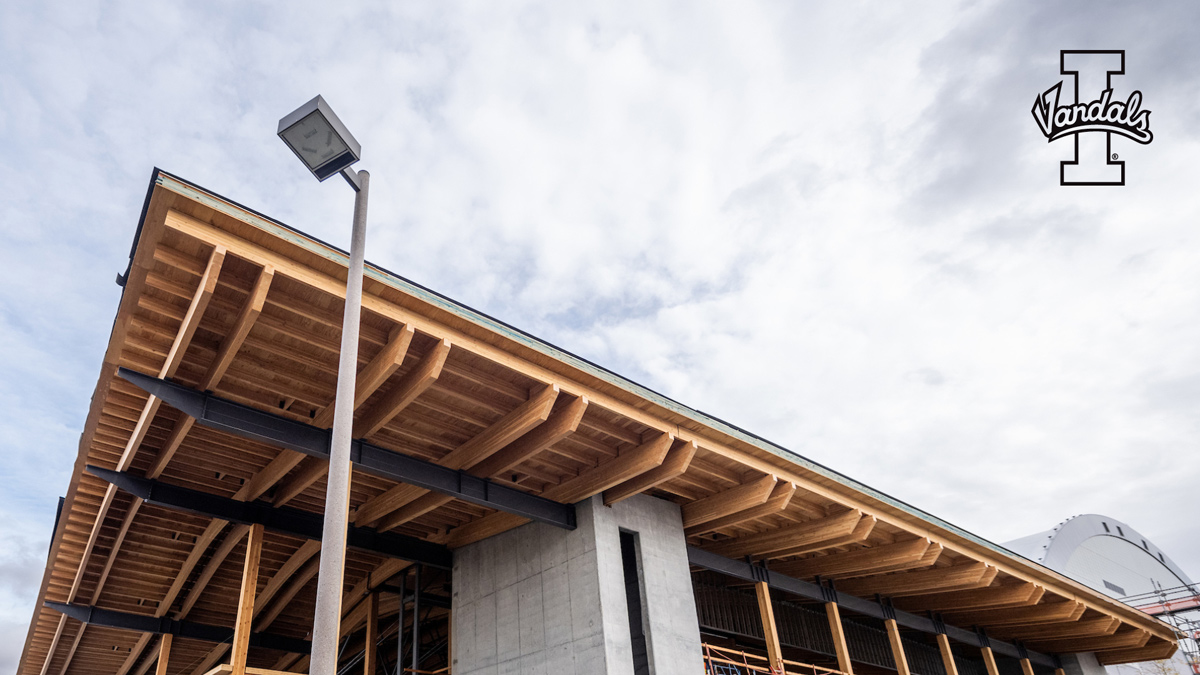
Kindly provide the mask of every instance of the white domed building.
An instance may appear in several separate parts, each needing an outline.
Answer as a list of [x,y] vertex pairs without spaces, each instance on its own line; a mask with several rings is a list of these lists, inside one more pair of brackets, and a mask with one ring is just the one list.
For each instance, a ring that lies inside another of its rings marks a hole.
[[1115,673],[1150,673],[1169,675],[1173,670],[1180,675],[1200,673],[1196,642],[1200,628],[1200,589],[1170,557],[1145,536],[1126,523],[1104,515],[1086,514],[1069,518],[1051,529],[1003,544],[1010,550],[1099,591],[1158,617],[1178,627],[1188,637],[1180,641],[1180,651],[1167,664],[1147,664],[1108,666]]

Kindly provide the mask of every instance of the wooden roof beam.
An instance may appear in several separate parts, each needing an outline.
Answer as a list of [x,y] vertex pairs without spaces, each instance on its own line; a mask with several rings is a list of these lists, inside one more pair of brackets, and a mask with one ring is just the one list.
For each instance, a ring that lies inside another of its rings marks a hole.
[[[894,621],[900,626],[930,635],[943,634],[954,641],[976,647],[980,642],[979,632],[947,623],[935,621],[934,617],[915,614],[891,607],[874,599],[870,600],[834,590],[827,586],[791,577],[775,569],[767,569],[745,560],[736,560],[717,555],[694,546],[687,546],[687,553],[690,566],[711,570],[738,580],[753,583],[766,582],[771,589],[827,605],[832,602],[842,609],[877,619]],[[997,653],[1016,658],[1026,655],[1039,665],[1048,666],[1054,663],[1050,656],[1033,651],[1024,652],[1016,645],[997,640],[990,640],[991,646]]]
[[1151,633],[1140,629],[1133,628],[1129,630],[1105,636],[1084,638],[1073,638],[1054,640],[1031,639],[1027,642],[1032,646],[1040,650],[1057,653],[1099,652],[1120,649],[1132,649],[1144,647],[1151,638]]
[[226,559],[249,532],[249,525],[239,525],[231,529],[222,541],[221,545],[216,549],[193,585],[180,610],[176,613],[174,618],[179,619],[185,618],[205,591],[209,582]]
[[[223,245],[214,245],[204,272],[198,282],[194,294],[164,362],[159,371],[160,378],[173,376],[178,368],[211,299],[227,252]],[[161,404],[157,397],[150,395],[144,405],[117,465],[118,470],[126,470],[132,463]],[[72,603],[76,598],[96,542],[115,495],[115,486],[109,485],[106,491],[81,558],[67,601]],[[65,616],[61,620],[42,666],[41,675],[45,674],[58,645],[65,622]],[[85,630],[81,627],[62,668],[63,673],[68,668]],[[118,548],[114,547],[109,554],[110,561],[106,566],[106,570],[111,568],[111,561],[116,555]]]
[[261,631],[267,629],[289,605],[298,593],[319,573],[319,558],[310,558],[292,574],[286,577],[277,574],[271,581],[278,579],[282,585],[276,594],[274,602],[264,601],[260,605],[256,603],[256,629]]
[[1157,638],[1140,648],[1130,648],[1101,651],[1096,653],[1097,659],[1101,666],[1115,665],[1145,661],[1158,660],[1169,658],[1174,655],[1178,648],[1175,643]]
[[774,551],[763,557],[776,558],[783,558],[811,553],[828,549],[848,546],[865,543],[874,530],[878,521],[874,516],[864,515],[854,528],[852,532],[847,535],[809,542]]
[[1028,626],[1077,621],[1087,609],[1085,603],[1070,601],[1024,607],[1006,608],[984,611],[947,613],[943,618],[948,622],[964,625],[979,625],[991,629],[998,626]]
[[951,611],[966,611],[1035,605],[1042,597],[1045,592],[1044,587],[1029,583],[1021,582],[1002,586],[919,595],[896,599],[894,605],[898,608],[913,612],[928,611],[944,612]]
[[[670,411],[659,404],[643,409],[623,395],[605,392],[590,384],[587,373],[572,374],[565,368],[552,368],[523,357],[485,337],[450,326],[445,322],[399,305],[374,292],[367,292],[363,301],[364,308],[395,321],[412,322],[416,331],[441,335],[482,358],[511,368],[529,377],[544,381],[558,381],[573,391],[584,392],[593,403],[650,427],[661,427]],[[870,495],[855,494],[853,486],[830,484],[797,467],[784,465],[783,460],[752,449],[751,443],[729,435],[737,433],[719,427],[709,430],[693,430],[686,427],[677,428],[681,438],[691,440],[749,468],[766,473],[775,473],[819,497],[870,512],[883,508],[883,512],[876,514],[883,522],[919,536],[939,538],[946,533],[944,529],[903,509],[893,508]],[[343,279],[301,263],[284,254],[171,208],[169,203],[161,207],[163,215],[162,226],[210,245],[219,244],[237,251],[238,255],[259,264],[275,264],[284,273],[298,282],[338,297],[344,297],[345,284]],[[1012,557],[975,542],[960,532],[949,530],[951,541],[981,560],[997,566],[1006,573],[1026,581],[1052,584],[1088,598],[1086,606],[1107,614],[1117,613],[1129,618],[1140,619],[1137,611],[1096,595],[1082,585],[1059,576],[1022,565]],[[168,179],[170,185],[161,189],[192,200],[189,186]],[[251,226],[270,231],[273,226],[265,221],[257,222],[252,214],[233,214],[251,222]],[[685,411],[683,415],[704,424],[704,419]],[[383,280],[380,289],[390,283]],[[1163,626],[1162,635],[1169,634]]]
[[853,533],[864,518],[862,513],[856,510],[852,510],[819,519],[731,539],[705,544],[705,548],[719,555],[737,558],[747,555],[762,557],[779,550],[791,547],[815,544],[845,537]]
[[1098,637],[1113,634],[1122,624],[1120,620],[1114,617],[1104,617],[1100,618],[1065,623],[1034,626],[1000,627],[992,630],[991,634],[1008,639],[1019,639],[1023,640]]
[[653,488],[682,475],[687,471],[698,450],[695,441],[682,441],[677,439],[662,464],[640,475],[604,491],[603,498],[606,506],[610,506],[632,496]]
[[[454,469],[356,440],[350,456],[356,467],[371,474],[417,487],[446,493],[475,504],[507,511],[569,529],[575,527],[573,506],[541,497],[510,486],[475,477],[461,470]],[[194,417],[204,426],[261,442],[269,443],[317,457],[329,457],[330,432],[280,415],[237,403],[165,380],[158,379],[120,367],[118,373],[121,377],[158,396],[171,405]],[[143,479],[89,465],[87,471],[111,481],[117,480],[144,491]],[[192,501],[210,501],[215,497],[207,493],[197,493],[186,498]],[[247,497],[248,482],[231,501],[236,505]],[[238,506],[220,506],[231,513],[240,511]],[[173,486],[159,486],[164,491],[181,490]]]
[[[494,478],[506,473],[527,460],[537,455],[557,442],[575,432],[587,407],[587,398],[576,397],[571,402],[552,413],[545,421],[502,449],[467,469],[469,474],[483,478]],[[377,530],[388,531],[434,510],[453,500],[452,496],[440,493],[427,492],[378,521]]]
[[[200,384],[200,390],[205,391],[214,389],[223,377],[260,314],[274,276],[273,268],[266,266],[260,270],[259,275],[229,333],[225,336],[217,353]],[[176,422],[168,439],[156,456],[147,477],[156,478],[164,471],[193,425],[195,420],[186,414]],[[160,373],[160,378],[169,377]]]
[[[165,628],[173,629],[180,638],[219,643],[231,640],[234,630],[230,628],[186,621],[177,622],[172,626],[166,626],[158,618],[84,605],[46,601],[44,605],[89,625],[96,625],[153,634],[162,634]],[[250,645],[262,648],[307,653],[310,648],[310,641],[277,634],[256,633],[248,636]]]
[[787,575],[800,578],[819,576],[828,577],[838,574],[866,572],[900,564],[919,563],[933,544],[929,540],[922,538],[903,542],[820,556],[794,561],[776,563],[773,568]]
[[685,535],[690,536],[721,530],[752,520],[777,514],[785,510],[791,502],[797,488],[795,484],[790,482],[781,480],[777,482],[767,500],[763,504],[705,522],[685,529]]
[[[262,524],[274,531],[306,539],[319,539],[323,529],[322,514],[299,510],[287,507],[277,509],[260,502],[242,502],[212,494],[88,465],[87,471],[141,497],[152,504],[209,516],[215,518],[206,534],[231,520],[247,524]],[[450,554],[443,547],[423,540],[395,533],[379,533],[367,528],[348,527],[347,546],[386,556],[419,562],[445,569],[450,567]],[[181,587],[187,577],[181,574],[175,585]],[[208,541],[216,536],[214,530]],[[199,553],[192,553],[198,559]]]
[[[388,341],[376,356],[356,373],[354,409],[358,409],[403,363],[415,333],[409,324],[398,324],[390,331]],[[286,504],[328,473],[328,460],[307,456],[285,449],[272,463],[273,470],[265,474],[260,482],[268,486],[273,485],[299,464],[299,470],[274,495],[272,502],[277,507]],[[329,428],[332,424],[336,400],[330,402],[310,423],[320,428]],[[430,380],[421,390],[434,382]],[[414,369],[419,370],[422,366],[418,364]],[[398,386],[405,387],[403,380]]]
[[[436,462],[440,466],[450,469],[457,470],[472,466],[510,444],[535,427],[548,419],[560,389],[555,385],[544,385],[531,393],[527,400]],[[354,523],[359,526],[369,526],[428,492],[423,488],[403,483],[369,500],[357,508],[353,517]]]
[[443,339],[430,350],[410,372],[405,375],[387,395],[373,407],[365,412],[355,425],[354,436],[360,438],[368,438],[377,432],[438,380],[451,348],[451,344],[447,339]]
[[[593,469],[584,472],[544,491],[542,497],[562,503],[575,503],[632,479],[662,464],[674,440],[674,436],[664,432],[659,432],[641,445],[627,451]],[[525,523],[527,519],[508,513],[496,512],[470,522],[453,530],[444,538],[447,547],[454,548],[481,540]]]
[[681,509],[684,528],[692,527],[735,514],[746,509],[762,505],[771,495],[778,481],[774,475],[766,475],[749,482],[715,494],[683,505]]
[[991,584],[998,571],[994,568],[983,563],[976,562],[967,564],[875,577],[865,577],[845,580],[837,585],[838,591],[864,597],[870,597],[876,594],[896,598],[933,592],[985,587]]

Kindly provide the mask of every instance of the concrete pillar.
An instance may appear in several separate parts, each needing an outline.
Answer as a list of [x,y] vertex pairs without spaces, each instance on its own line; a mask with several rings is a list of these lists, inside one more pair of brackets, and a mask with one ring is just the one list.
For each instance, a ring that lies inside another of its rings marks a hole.
[[633,663],[619,535],[622,530],[637,533],[644,607],[643,624],[652,675],[694,675],[703,671],[701,647],[679,506],[640,494],[606,508],[598,495],[577,505],[578,528],[570,532],[535,522],[454,551],[451,658],[454,675],[499,675],[509,673],[559,675],[624,675],[632,671]]
[[1065,675],[1107,675],[1107,670],[1104,666],[1100,665],[1094,653],[1088,652],[1075,654],[1059,655]]

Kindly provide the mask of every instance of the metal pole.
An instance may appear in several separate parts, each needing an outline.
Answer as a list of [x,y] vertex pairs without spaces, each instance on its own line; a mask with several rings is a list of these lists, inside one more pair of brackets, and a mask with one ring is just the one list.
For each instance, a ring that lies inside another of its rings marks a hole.
[[311,675],[335,675],[337,669],[339,636],[351,475],[350,452],[354,407],[363,277],[369,175],[365,170],[345,176],[357,190],[355,203],[336,395],[317,593],[312,645]]
[[413,611],[412,640],[412,649],[411,670],[415,673],[419,668],[419,647],[420,643],[419,634],[419,618],[420,604],[419,600],[421,591],[421,564],[415,565],[414,578]]
[[403,675],[404,638],[405,634],[403,623],[405,618],[407,585],[409,573],[406,569],[400,585],[401,591],[399,598],[398,623],[397,634],[397,650],[396,671],[395,675]]

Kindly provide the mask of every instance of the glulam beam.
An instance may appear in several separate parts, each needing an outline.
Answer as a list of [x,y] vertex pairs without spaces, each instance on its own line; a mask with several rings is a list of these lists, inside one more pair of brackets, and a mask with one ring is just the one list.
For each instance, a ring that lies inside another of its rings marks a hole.
[[694,441],[676,440],[662,464],[642,474],[604,491],[603,498],[606,507],[624,500],[669,481],[686,473],[699,448]]
[[705,544],[705,548],[718,555],[730,557],[741,557],[747,555],[758,557],[767,557],[776,551],[792,547],[814,544],[844,537],[853,533],[864,515],[856,509],[827,517],[763,532]]
[[[710,570],[738,579],[754,583],[765,581],[772,590],[823,603],[829,602],[831,590],[811,582],[789,576],[774,569],[767,569],[743,560],[731,559],[694,546],[687,546],[688,562],[694,567]],[[838,606],[858,614],[882,620],[894,619],[900,627],[933,635],[944,633],[957,642],[974,645],[978,644],[979,636],[977,632],[953,625],[936,622],[932,618],[888,607],[876,600],[869,600],[836,591],[834,595]],[[1013,644],[997,640],[990,640],[992,648],[999,653],[1016,658],[1025,653],[1040,665],[1053,667],[1055,662],[1051,657],[1039,652],[1023,651]]]
[[716,520],[765,503],[770,496],[778,481],[774,475],[767,475],[707,497],[688,502],[682,506],[681,511],[684,529]]
[[[735,526],[748,521],[781,513],[788,507],[797,489],[794,483],[780,480],[775,485],[769,497],[763,504],[749,508],[699,524],[685,528],[685,535],[690,536],[716,531]],[[606,491],[606,504],[608,498]]]
[[985,587],[993,581],[997,572],[996,568],[989,566],[984,563],[969,563],[960,565],[872,577],[862,577],[843,581],[838,584],[839,591],[861,596],[871,596],[877,594],[893,598],[939,592]]
[[[542,497],[558,502],[575,503],[639,476],[662,464],[674,440],[671,434],[659,432],[637,447],[628,450],[597,467],[583,472],[543,491]],[[454,529],[444,539],[448,547],[455,548],[481,540],[525,523],[526,519],[511,513],[497,512],[485,516]]]
[[932,544],[929,540],[921,538],[898,543],[882,545],[840,553],[835,553],[775,564],[775,568],[786,575],[803,578],[819,576],[828,577],[839,574],[870,572],[874,570],[889,569],[901,564],[915,564],[921,562]]

